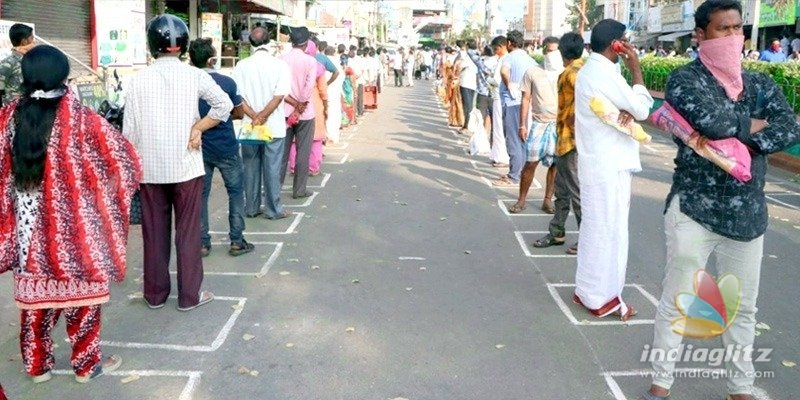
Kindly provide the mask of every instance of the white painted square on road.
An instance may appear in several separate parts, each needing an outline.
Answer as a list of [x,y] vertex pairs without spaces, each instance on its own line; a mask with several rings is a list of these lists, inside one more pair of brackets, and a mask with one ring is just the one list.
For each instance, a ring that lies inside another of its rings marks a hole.
[[[640,399],[644,391],[648,389],[653,377],[653,370],[646,369],[644,370],[610,371],[599,374],[604,377],[609,389],[616,400],[629,400]],[[675,368],[675,374],[684,375],[697,374],[697,376],[707,375],[710,376],[723,376],[729,372],[724,369],[702,368]],[[640,387],[639,392],[626,395],[617,382],[620,378],[640,378],[645,382],[636,386]],[[752,396],[757,400],[773,400],[766,391],[757,387],[753,387]],[[694,393],[684,385],[685,394],[686,398],[694,398],[698,393]]]
[[[292,221],[288,228],[281,230],[272,230],[275,225],[282,226],[281,221],[285,220],[271,220],[261,217],[251,218],[246,220],[248,227],[244,234],[248,236],[259,235],[286,235],[295,233],[297,227],[306,214],[302,212],[294,212],[287,220],[293,217]],[[227,236],[230,233],[226,231],[210,231],[210,235],[223,235]]]
[[[323,164],[345,164],[349,158],[349,153],[346,153],[342,154],[326,154],[325,158],[327,159],[323,161]],[[331,160],[327,160],[328,159],[333,159]]]
[[[147,378],[152,377],[179,378],[186,378],[186,382],[176,400],[191,400],[197,385],[200,381],[202,375],[202,371],[182,371],[160,370],[118,370],[110,372],[104,372],[104,375],[118,377],[138,376],[144,382],[142,386],[147,388]],[[137,394],[134,398],[140,398],[149,397],[143,388],[136,388],[134,383],[127,383],[128,390],[136,390]],[[53,375],[60,375],[73,376],[74,372],[71,370],[52,370]],[[159,392],[158,395],[163,396],[163,385],[158,385]],[[109,383],[104,383],[104,387],[109,386]],[[151,386],[150,389],[155,389]]]
[[[526,209],[519,213],[514,214],[509,211],[509,208],[516,203],[517,199],[498,199],[497,202],[499,207],[505,215],[513,217],[547,217],[552,218],[553,214],[547,213],[541,210],[540,204],[543,199],[532,199],[528,198]],[[570,211],[569,215],[574,215],[573,211]]]
[[[235,257],[228,255],[228,246],[231,244],[226,240],[212,242],[212,252],[208,257],[204,259],[203,266],[205,276],[249,276],[262,277],[266,275],[279,256],[284,246],[283,242],[247,241],[257,247],[253,252]],[[171,265],[170,275],[176,275],[177,273],[174,269],[174,265]]]
[[[332,175],[329,173],[323,173],[321,180],[319,184],[312,184],[315,180],[319,179],[319,176],[315,177],[309,176],[307,188],[312,189],[324,188],[329,181]],[[291,189],[292,187],[291,179],[287,179],[287,183],[282,186],[283,190]],[[265,190],[262,192],[266,192]]]
[[[102,340],[100,345],[111,347],[129,348],[138,349],[155,349],[176,351],[199,352],[212,352],[217,350],[225,341],[235,323],[242,311],[247,300],[245,297],[235,297],[215,296],[214,302],[202,307],[207,308],[218,302],[231,302],[235,304],[230,309],[232,312],[212,342],[206,345],[195,345],[160,343],[155,341],[151,342],[133,342],[109,340]],[[151,310],[152,313],[162,313],[158,315],[164,319],[170,316],[162,309],[160,310]],[[129,295],[129,299],[133,300],[144,301],[141,297],[141,293]],[[159,330],[146,330],[158,337],[164,337],[163,333]],[[182,325],[171,324],[172,329],[178,329],[187,333]],[[103,334],[107,337],[114,334],[105,329]],[[177,299],[177,296],[170,296],[169,299]]]
[[[573,325],[588,326],[630,325],[650,325],[654,324],[654,319],[641,319],[637,317],[633,317],[627,321],[623,322],[618,317],[612,316],[608,316],[604,318],[598,318],[584,310],[584,314],[586,318],[579,320],[575,315],[569,305],[564,300],[558,292],[558,288],[575,288],[576,284],[560,283],[548,283],[547,286],[550,293],[559,308]],[[635,289],[649,302],[656,308],[659,301],[639,284],[626,284],[625,287]],[[641,305],[636,308],[641,314],[642,310]],[[581,307],[576,304],[575,307]]]
[[[515,231],[514,233],[519,244],[526,256],[532,258],[576,258],[576,255],[565,254],[567,247],[572,245],[578,241],[577,231],[566,231],[565,245],[555,246],[551,246],[547,248],[535,249],[544,253],[531,253],[533,239],[534,240],[538,239],[548,234],[550,231]],[[534,238],[528,238],[530,243],[526,243],[526,235],[537,236]],[[558,253],[553,253],[553,248],[558,248]]]
[[[315,191],[311,196],[305,198],[299,199],[287,199],[284,203],[284,208],[302,208],[310,206],[319,194],[320,193]],[[291,191],[287,191],[285,192],[291,193]],[[299,204],[297,201],[300,200]]]

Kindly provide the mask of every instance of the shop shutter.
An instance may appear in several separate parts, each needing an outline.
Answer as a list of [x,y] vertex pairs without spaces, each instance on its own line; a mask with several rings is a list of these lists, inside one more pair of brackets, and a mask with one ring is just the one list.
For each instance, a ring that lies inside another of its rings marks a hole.
[[[2,0],[2,19],[9,20],[27,22],[35,24],[36,35],[49,42],[71,56],[76,58],[86,65],[91,67],[90,1],[84,0]],[[70,59],[72,77],[90,74],[91,72],[84,67]]]

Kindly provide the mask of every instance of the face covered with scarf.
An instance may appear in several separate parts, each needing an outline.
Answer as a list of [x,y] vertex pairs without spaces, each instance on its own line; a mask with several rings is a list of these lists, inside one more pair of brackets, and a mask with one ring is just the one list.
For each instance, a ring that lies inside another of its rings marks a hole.
[[742,67],[740,55],[744,44],[743,24],[740,12],[735,9],[725,9],[711,12],[708,25],[704,28],[696,28],[697,38],[700,44],[699,58],[721,85],[730,99],[734,101],[738,100],[743,91]]

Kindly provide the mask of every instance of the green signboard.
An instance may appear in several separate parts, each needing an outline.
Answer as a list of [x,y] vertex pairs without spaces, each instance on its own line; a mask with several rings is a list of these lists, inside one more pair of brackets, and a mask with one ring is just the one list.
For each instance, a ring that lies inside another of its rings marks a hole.
[[761,0],[760,16],[759,23],[760,27],[791,25],[795,25],[796,10],[797,6],[794,0]]

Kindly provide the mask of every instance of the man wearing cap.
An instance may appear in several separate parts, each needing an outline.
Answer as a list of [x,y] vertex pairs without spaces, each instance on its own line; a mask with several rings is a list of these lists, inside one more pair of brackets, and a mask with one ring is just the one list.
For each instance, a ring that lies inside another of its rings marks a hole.
[[[188,29],[184,22],[173,15],[163,14],[154,18],[148,23],[147,36],[148,45],[155,62],[132,77],[127,87],[123,128],[123,132],[136,148],[142,159],[143,177],[140,191],[142,206],[142,230],[144,250],[144,274],[143,297],[148,306],[154,309],[163,307],[169,298],[171,281],[169,269],[171,246],[173,211],[175,219],[178,289],[178,311],[188,311],[215,299],[211,292],[200,290],[203,279],[203,266],[201,256],[201,210],[205,171],[201,146],[202,133],[229,119],[233,106],[231,100],[208,73],[181,62],[180,58],[188,49],[189,36]],[[211,107],[206,116],[200,119],[198,108],[200,98]]]
[[290,94],[284,98],[285,104],[285,112],[288,120],[299,119],[294,125],[287,124],[287,131],[283,161],[281,167],[281,182],[284,182],[287,168],[292,140],[296,143],[297,151],[292,191],[292,197],[296,199],[308,197],[314,194],[307,190],[307,185],[310,153],[313,140],[315,125],[315,112],[314,105],[311,101],[313,90],[316,83],[316,59],[304,53],[311,35],[306,26],[293,29],[290,33],[290,40],[293,48],[281,58],[289,65],[291,73]]

